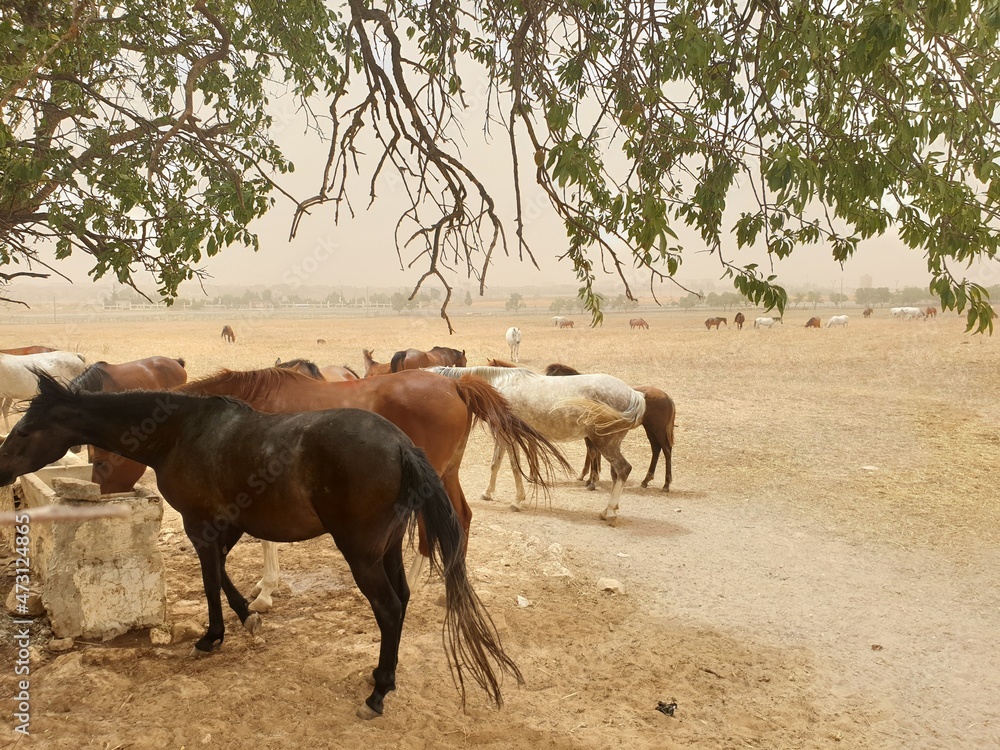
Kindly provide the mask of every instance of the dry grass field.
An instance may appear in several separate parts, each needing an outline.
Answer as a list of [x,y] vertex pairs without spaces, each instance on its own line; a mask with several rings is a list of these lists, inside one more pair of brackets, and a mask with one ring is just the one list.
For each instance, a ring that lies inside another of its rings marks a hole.
[[[253,644],[227,609],[227,640],[219,653],[197,661],[189,658],[190,643],[153,647],[143,632],[106,644],[82,644],[66,655],[45,654],[32,673],[32,737],[0,733],[0,745],[54,748],[467,748],[964,748],[1000,746],[1000,690],[997,471],[1000,460],[1000,340],[964,334],[962,320],[952,314],[927,322],[892,321],[884,309],[867,321],[854,309],[847,329],[805,330],[812,309],[791,310],[773,330],[706,330],[702,320],[717,313],[642,312],[651,330],[628,330],[628,314],[609,316],[603,327],[556,330],[544,316],[456,316],[457,335],[448,338],[441,320],[411,317],[296,319],[151,318],[137,323],[100,318],[85,324],[0,324],[2,347],[36,344],[77,348],[91,360],[124,361],[155,354],[185,357],[192,378],[226,367],[246,370],[296,356],[360,368],[362,346],[386,362],[397,348],[464,347],[471,365],[507,355],[503,332],[514,323],[522,328],[521,363],[537,370],[554,361],[667,390],[678,406],[673,489],[664,495],[662,463],[649,490],[638,488],[650,455],[641,429],[628,436],[624,451],[634,465],[616,529],[596,517],[606,502],[607,480],[592,494],[568,476],[526,513],[508,510],[514,482],[505,467],[494,503],[481,502],[492,446],[486,432],[474,430],[461,476],[474,513],[469,552],[471,574],[527,684],[505,686],[506,705],[498,712],[473,691],[463,713],[441,646],[437,580],[414,593],[403,634],[397,684],[380,720],[362,724],[353,713],[369,691],[363,677],[377,658],[377,630],[338,553],[327,538],[283,547],[284,583],[265,622],[266,644]],[[167,567],[170,621],[206,618],[196,558],[171,510],[160,534]],[[229,558],[232,579],[247,591],[260,574],[259,546],[244,540]],[[598,577],[618,578],[626,588],[621,595],[597,590]],[[2,669],[2,697],[13,695],[13,670]],[[672,718],[656,711],[657,701],[677,701]],[[226,321],[237,331],[235,345],[219,338]],[[568,445],[565,454],[579,467],[583,445]],[[10,641],[0,646],[0,665],[14,652]]]

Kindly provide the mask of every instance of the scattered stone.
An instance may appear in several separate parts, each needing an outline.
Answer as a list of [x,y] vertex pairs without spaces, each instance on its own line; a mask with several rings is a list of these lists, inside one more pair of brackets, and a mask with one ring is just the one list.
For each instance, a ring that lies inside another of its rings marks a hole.
[[203,634],[203,628],[198,622],[191,620],[182,620],[175,623],[171,629],[172,639],[172,643],[180,643],[185,641],[199,639]]
[[96,483],[86,480],[67,477],[53,477],[51,485],[56,495],[63,499],[68,500],[89,501],[94,502],[100,500],[100,486]]
[[29,646],[29,662],[34,665],[40,664],[46,660],[47,654],[39,648],[35,646]]
[[624,593],[624,585],[618,580],[610,578],[600,578],[597,582],[598,589],[604,591],[610,591],[614,593]]
[[517,598],[517,606],[521,608],[525,608],[530,606],[531,602],[524,596],[518,595]]
[[6,607],[9,613],[17,617],[35,617],[43,615],[46,612],[39,594],[35,592],[29,592],[25,602],[18,598],[17,587],[15,586],[11,588],[6,600]]
[[677,704],[675,700],[668,703],[663,701],[658,701],[656,710],[668,716],[674,716],[677,708]]
[[71,650],[75,645],[75,641],[71,636],[66,638],[55,638],[49,641],[48,645],[48,649],[53,652],[59,653]]
[[860,467],[860,468],[865,471],[873,472],[878,470],[878,467],[869,465],[867,465]]
[[562,546],[558,543],[552,543],[548,548],[548,552],[556,556],[562,555],[563,550]]
[[169,645],[172,641],[172,636],[170,631],[164,628],[152,628],[149,632],[150,643],[155,646]]
[[548,577],[559,578],[573,578],[574,576],[570,570],[557,561],[552,561],[543,568],[543,574]]

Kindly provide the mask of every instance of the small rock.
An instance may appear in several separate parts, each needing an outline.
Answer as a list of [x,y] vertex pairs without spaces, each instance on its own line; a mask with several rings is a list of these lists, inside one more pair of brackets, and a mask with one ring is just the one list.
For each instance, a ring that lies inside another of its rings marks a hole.
[[574,576],[570,570],[557,561],[553,561],[543,568],[543,575],[555,578],[573,578]]
[[517,606],[523,608],[529,607],[531,603],[525,596],[517,595]]
[[201,740],[201,745],[206,745],[210,744],[212,739],[212,735],[210,733],[205,735],[204,735]]
[[598,589],[604,591],[610,591],[614,593],[624,593],[624,585],[618,580],[610,578],[600,578],[597,582]]
[[178,643],[199,638],[203,635],[203,627],[198,623],[192,620],[182,620],[175,623],[171,629],[172,639],[172,643]]
[[860,468],[865,471],[873,472],[878,470],[878,467],[869,465],[867,465],[860,467]]
[[150,643],[154,646],[169,645],[172,640],[171,632],[163,628],[152,628],[149,632]]
[[53,652],[59,653],[71,650],[75,645],[75,641],[71,636],[66,638],[54,638],[48,642],[48,649]]
[[66,500],[100,501],[100,486],[91,481],[66,477],[54,477],[51,485],[56,495]]
[[45,614],[45,610],[40,595],[34,592],[29,592],[25,602],[18,598],[17,587],[15,586],[11,588],[6,600],[6,605],[8,612],[16,617],[37,617]]
[[31,646],[29,649],[29,662],[32,664],[39,664],[45,661],[47,655],[42,650],[35,646]]
[[562,546],[558,543],[552,543],[548,548],[548,552],[556,556],[562,555],[563,550]]

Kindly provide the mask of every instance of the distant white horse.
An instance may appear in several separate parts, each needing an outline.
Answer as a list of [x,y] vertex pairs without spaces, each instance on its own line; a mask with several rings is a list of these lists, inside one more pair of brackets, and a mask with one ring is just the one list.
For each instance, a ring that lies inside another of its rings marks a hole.
[[921,308],[915,307],[903,307],[899,308],[901,316],[906,319],[926,318],[926,311]]
[[569,320],[563,316],[554,316],[552,319],[553,324],[557,329],[564,321]]
[[902,317],[902,312],[903,308],[899,307],[895,307],[890,309],[890,316],[893,318],[898,318]]
[[518,362],[519,347],[522,340],[522,335],[518,327],[509,327],[506,332],[506,341],[510,349],[510,357],[513,362]]
[[0,407],[2,411],[5,427],[9,431],[9,411],[14,402],[30,399],[38,394],[38,378],[33,370],[43,371],[63,381],[67,384],[82,373],[87,366],[83,355],[60,351],[23,355],[14,355],[0,354]]
[[[612,525],[616,524],[620,497],[632,467],[621,453],[620,445],[628,431],[640,425],[646,408],[645,396],[613,376],[601,374],[568,376],[543,376],[525,368],[487,367],[437,367],[429,370],[455,379],[469,373],[485,379],[506,397],[514,413],[549,439],[555,441],[575,441],[588,436],[611,466],[613,483],[607,508],[599,515]],[[489,487],[483,494],[483,500],[492,500],[497,477],[504,453],[508,453],[513,467],[516,457],[511,446],[497,443],[494,453]],[[516,495],[515,510],[521,510],[525,495],[523,483],[515,470]]]
[[826,325],[827,328],[839,326],[847,327],[849,319],[849,315],[839,315],[837,316],[832,316],[828,321]]
[[755,319],[754,328],[770,328],[777,322],[782,322],[780,318],[766,317],[759,317]]

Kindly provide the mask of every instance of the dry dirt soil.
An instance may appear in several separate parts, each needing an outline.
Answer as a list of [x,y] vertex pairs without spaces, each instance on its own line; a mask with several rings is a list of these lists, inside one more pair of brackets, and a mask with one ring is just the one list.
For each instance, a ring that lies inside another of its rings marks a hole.
[[[397,686],[381,719],[366,723],[354,718],[379,648],[374,619],[331,541],[322,538],[281,548],[284,583],[265,622],[266,644],[254,643],[227,609],[227,639],[218,654],[193,661],[190,642],[154,647],[144,631],[57,655],[46,651],[44,623],[33,630],[40,657],[31,676],[32,737],[20,738],[8,731],[13,668],[0,673],[5,719],[0,746],[60,748],[536,748],[991,748],[1000,746],[1000,693],[997,472],[1000,449],[998,338],[966,335],[954,314],[926,322],[891,321],[885,309],[866,321],[853,309],[848,329],[805,330],[812,309],[801,309],[771,330],[705,330],[702,314],[644,313],[651,329],[629,331],[626,315],[610,315],[601,329],[554,330],[547,315],[455,317],[458,333],[449,339],[440,320],[412,317],[291,319],[273,317],[97,319],[85,323],[26,324],[10,317],[0,327],[4,347],[46,342],[114,362],[157,354],[186,357],[192,377],[230,368],[254,368],[297,355],[360,368],[362,346],[386,361],[397,348],[448,345],[466,349],[472,365],[506,353],[503,333],[511,323],[522,327],[522,364],[540,369],[553,360],[665,389],[678,407],[673,489],[662,493],[662,464],[651,489],[638,488],[650,455],[642,430],[630,434],[624,450],[635,466],[616,529],[598,520],[609,485],[590,493],[568,476],[526,513],[509,510],[514,481],[504,469],[496,502],[481,502],[492,446],[486,432],[474,430],[461,477],[474,512],[469,550],[470,574],[526,680],[521,688],[508,681],[500,711],[472,690],[464,712],[448,671],[441,642],[440,583],[431,579],[413,595],[402,640]],[[170,509],[160,534],[168,578],[168,620],[206,620],[197,559]],[[238,586],[248,591],[261,573],[259,545],[248,539],[231,554],[229,569]],[[602,576],[622,581],[624,594],[597,590]],[[233,323],[239,340],[227,346],[219,336],[223,322]],[[14,661],[8,618],[0,665]],[[583,446],[567,445],[566,455],[579,466]],[[655,710],[659,701],[677,703],[673,717]]]

